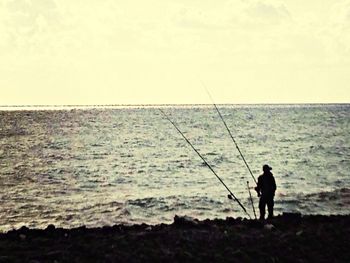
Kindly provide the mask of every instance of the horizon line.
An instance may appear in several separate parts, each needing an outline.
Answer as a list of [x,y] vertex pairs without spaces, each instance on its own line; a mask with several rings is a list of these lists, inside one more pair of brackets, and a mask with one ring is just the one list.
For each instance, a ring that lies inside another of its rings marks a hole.
[[[18,108],[25,107],[126,107],[149,106],[204,106],[213,105],[213,103],[142,103],[138,104],[21,104],[23,105],[18,104],[14,104],[0,105],[0,108],[7,108],[14,107]],[[279,103],[214,103],[221,106],[236,105],[345,105],[350,104],[350,102],[291,102],[289,103],[283,102]]]

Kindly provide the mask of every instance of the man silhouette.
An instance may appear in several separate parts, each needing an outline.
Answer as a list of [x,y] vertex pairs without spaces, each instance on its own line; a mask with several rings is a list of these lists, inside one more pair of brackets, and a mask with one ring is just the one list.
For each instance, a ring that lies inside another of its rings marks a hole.
[[260,220],[264,220],[265,216],[265,208],[267,204],[268,210],[268,219],[271,219],[273,217],[274,197],[276,189],[276,183],[272,173],[271,172],[272,168],[268,165],[266,163],[263,167],[263,174],[258,177],[258,181],[257,186],[255,189],[260,197],[259,204],[260,216]]

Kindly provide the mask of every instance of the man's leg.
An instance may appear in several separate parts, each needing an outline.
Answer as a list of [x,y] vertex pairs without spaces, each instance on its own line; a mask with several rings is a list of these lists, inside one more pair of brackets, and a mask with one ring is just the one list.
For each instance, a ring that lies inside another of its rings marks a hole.
[[266,201],[264,197],[262,196],[261,195],[259,202],[260,218],[260,220],[263,220],[265,217],[265,211]]
[[270,198],[269,196],[267,201],[268,211],[268,219],[271,219],[273,216],[274,199],[274,198],[272,195]]

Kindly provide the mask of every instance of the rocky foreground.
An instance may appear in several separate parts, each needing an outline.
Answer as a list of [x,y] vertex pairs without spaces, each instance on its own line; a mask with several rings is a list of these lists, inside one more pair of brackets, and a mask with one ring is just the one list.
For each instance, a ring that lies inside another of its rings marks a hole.
[[184,217],[175,217],[173,224],[169,225],[162,224],[154,226],[144,225],[127,226],[119,225],[108,227],[88,229],[84,227],[69,229],[55,228],[52,224],[45,230],[33,230],[25,227],[0,235],[0,262],[132,262],[297,262],[350,262],[350,215],[344,216],[303,216],[296,214],[284,214],[269,221],[262,222],[251,220],[227,218],[226,220],[209,220],[199,221]]

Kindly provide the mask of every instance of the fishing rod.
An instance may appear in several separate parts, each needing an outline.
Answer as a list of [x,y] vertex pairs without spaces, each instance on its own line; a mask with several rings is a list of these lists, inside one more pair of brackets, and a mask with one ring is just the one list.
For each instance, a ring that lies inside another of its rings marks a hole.
[[[232,134],[218,108],[213,99],[211,95],[206,87],[202,81],[202,84],[206,90],[208,95],[210,98],[216,110],[228,132],[240,155],[245,164],[249,171],[249,172],[253,179],[256,184],[257,184],[257,182],[251,170],[242,153]],[[255,218],[256,219],[257,219],[254,205],[250,190],[249,185],[249,181],[247,181],[247,185],[250,199],[251,204]]]
[[249,183],[249,181],[247,181],[247,186],[250,198],[251,204],[252,206],[255,219],[257,219],[254,205],[252,197],[250,190]]
[[239,153],[247,168],[248,169],[251,176],[256,184],[257,184],[257,182],[251,170],[242,153],[237,143],[232,134],[218,108],[208,90],[204,84],[202,82],[202,84],[205,88],[216,110],[228,132]]
[[214,170],[205,159],[199,152],[191,143],[176,125],[161,108],[159,110],[165,117],[176,129],[182,136],[185,140],[198,155],[203,161],[205,164],[213,173],[217,178],[223,185],[234,199],[248,216],[251,220],[251,217],[245,208],[242,204],[231,191],[223,181],[217,174]]

